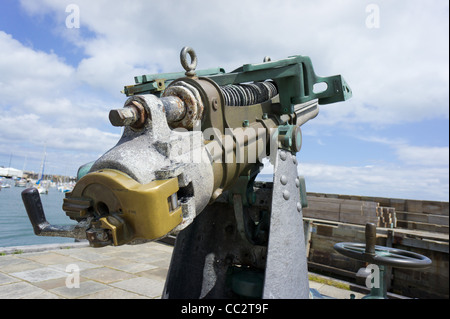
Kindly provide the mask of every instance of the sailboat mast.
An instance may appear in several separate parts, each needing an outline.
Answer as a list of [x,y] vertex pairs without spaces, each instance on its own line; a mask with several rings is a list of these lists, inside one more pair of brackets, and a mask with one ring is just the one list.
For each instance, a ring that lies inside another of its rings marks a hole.
[[44,172],[46,156],[46,144],[44,147],[44,153],[43,158],[41,163],[41,167],[39,176],[38,181],[41,181],[42,180],[44,176]]

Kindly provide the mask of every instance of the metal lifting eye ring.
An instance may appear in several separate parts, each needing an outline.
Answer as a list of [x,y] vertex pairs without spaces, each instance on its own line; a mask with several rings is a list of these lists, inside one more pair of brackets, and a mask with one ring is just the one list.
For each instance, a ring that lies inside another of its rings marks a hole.
[[[190,47],[183,47],[183,48],[180,53],[180,60],[183,67],[186,71],[186,76],[194,76],[195,74],[195,70],[197,66],[197,57],[195,51]],[[187,54],[189,54],[191,61],[192,62],[188,63]]]

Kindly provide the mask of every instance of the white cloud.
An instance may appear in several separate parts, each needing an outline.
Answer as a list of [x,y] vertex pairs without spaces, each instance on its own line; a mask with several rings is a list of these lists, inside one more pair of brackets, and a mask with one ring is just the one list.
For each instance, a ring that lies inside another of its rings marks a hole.
[[373,196],[380,196],[394,198],[424,199],[449,201],[449,172],[448,168],[420,168],[414,167],[388,166],[350,167],[334,165],[307,163],[301,163],[299,167],[299,174],[304,175],[307,183],[307,191]]
[[[394,166],[379,166],[373,165],[348,167],[350,166],[310,163],[299,163],[298,174],[304,176],[306,181],[306,188],[308,192],[313,192],[383,197],[427,200],[449,201],[449,172],[448,168],[425,168]],[[269,174],[273,173],[273,166],[267,164],[261,174]],[[262,177],[261,180],[267,180],[267,178]]]
[[55,54],[40,52],[24,46],[10,35],[0,30],[0,90],[2,98],[2,103],[17,103],[18,99],[40,97],[44,97],[49,98],[54,96],[54,92],[68,91],[73,87],[72,78],[75,71],[73,68],[67,65]]
[[449,147],[424,147],[418,146],[400,145],[396,148],[396,152],[399,159],[408,165],[414,165],[434,167],[449,167]]
[[[146,73],[182,71],[178,59],[178,53],[182,46],[189,45],[195,49],[199,58],[199,68],[222,66],[228,71],[246,63],[257,63],[266,55],[271,55],[273,59],[281,59],[294,54],[310,55],[319,75],[343,74],[355,94],[352,100],[338,105],[324,107],[318,122],[327,124],[354,123],[386,124],[415,121],[438,116],[448,117],[448,27],[448,3],[444,1],[379,1],[381,25],[379,29],[368,29],[365,24],[367,3],[349,0],[337,1],[266,1],[262,4],[255,1],[191,1],[187,2],[171,1],[158,2],[136,1],[125,1],[115,2],[79,0],[81,26],[95,33],[96,37],[80,40],[74,43],[84,48],[86,56],[78,67],[78,77],[88,83],[116,92],[126,84],[131,84],[133,76]],[[41,7],[29,0],[22,0],[23,5],[33,14],[41,14],[47,10],[58,17],[62,24],[66,16],[65,7],[68,3],[55,0],[41,0]],[[73,41],[76,30],[62,28],[61,32],[68,40]]]
[[408,165],[438,167],[448,167],[450,162],[449,157],[449,146],[424,146],[410,145],[405,139],[397,138],[390,138],[375,136],[358,136],[356,138],[371,143],[383,144],[389,146],[397,157],[403,164]]
[[[54,54],[37,51],[23,45],[4,32],[0,31],[0,103],[0,150],[5,154],[10,154],[16,157],[28,157],[29,169],[37,169],[31,166],[34,157],[35,166],[41,160],[44,143],[49,149],[53,148],[67,152],[79,152],[82,158],[92,158],[100,152],[105,151],[116,143],[120,135],[106,130],[102,126],[108,123],[108,111],[111,106],[105,105],[100,96],[96,95],[92,96],[75,77],[77,70],[67,64],[59,57]],[[73,156],[67,159],[72,172],[85,162],[77,162]],[[56,162],[63,156],[55,154],[53,158],[49,156],[48,160]],[[34,146],[38,146],[38,151],[34,150]]]

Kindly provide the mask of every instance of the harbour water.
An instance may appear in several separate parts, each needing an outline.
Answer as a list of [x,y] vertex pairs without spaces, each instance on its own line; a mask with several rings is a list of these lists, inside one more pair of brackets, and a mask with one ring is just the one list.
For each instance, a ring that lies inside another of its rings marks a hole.
[[[64,243],[75,242],[72,238],[51,237],[35,236],[30,222],[22,201],[21,192],[26,188],[12,186],[9,188],[2,188],[0,191],[0,247],[20,246],[29,245],[59,243]],[[74,224],[77,222],[70,220],[62,209],[63,200],[65,193],[61,192],[55,187],[50,187],[48,193],[41,195],[42,204],[48,221],[52,224]]]

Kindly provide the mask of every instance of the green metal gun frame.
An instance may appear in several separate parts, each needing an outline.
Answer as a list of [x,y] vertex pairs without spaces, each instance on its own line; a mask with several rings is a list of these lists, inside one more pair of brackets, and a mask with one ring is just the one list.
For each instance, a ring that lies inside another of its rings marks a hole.
[[[317,99],[319,100],[319,104],[328,104],[348,100],[352,95],[352,91],[341,75],[337,75],[326,77],[317,76],[314,71],[310,58],[306,56],[295,55],[278,61],[272,61],[255,64],[247,64],[227,74],[222,68],[218,68],[196,71],[196,76],[204,76],[210,78],[220,86],[272,79],[276,83],[279,92],[281,109],[279,110],[279,114],[292,114],[294,105]],[[127,96],[145,92],[154,93],[158,91],[162,91],[167,83],[179,77],[185,76],[181,72],[179,73],[170,73],[154,75],[146,75],[135,77],[136,85],[126,86],[124,92]],[[314,92],[314,85],[319,83],[326,83],[326,89],[320,92]]]

